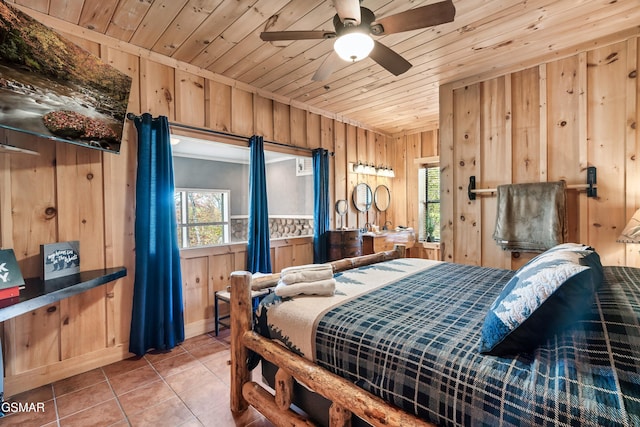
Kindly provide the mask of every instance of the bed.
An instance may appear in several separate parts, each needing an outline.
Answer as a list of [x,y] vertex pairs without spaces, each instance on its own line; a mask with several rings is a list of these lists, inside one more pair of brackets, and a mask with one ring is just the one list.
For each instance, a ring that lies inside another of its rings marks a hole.
[[[231,354],[231,409],[238,413],[251,405],[277,425],[352,425],[352,415],[374,426],[494,426],[498,425],[597,426],[640,426],[640,269],[625,267],[600,267],[598,255],[581,247],[542,254],[517,272],[506,270],[400,257],[401,250],[332,262],[337,284],[335,295],[328,297],[301,296],[279,299],[274,295],[264,300],[254,319],[249,294],[252,284],[273,285],[278,279],[278,274],[253,280],[249,272],[232,273]],[[506,332],[498,319],[524,283],[548,273],[552,263],[554,278],[568,268],[557,256],[574,259],[573,273],[566,273],[559,290],[555,290],[513,330]],[[300,390],[311,390],[332,402],[325,421],[318,421],[291,409]],[[274,394],[251,380],[250,367],[257,354],[266,365],[275,365]]]

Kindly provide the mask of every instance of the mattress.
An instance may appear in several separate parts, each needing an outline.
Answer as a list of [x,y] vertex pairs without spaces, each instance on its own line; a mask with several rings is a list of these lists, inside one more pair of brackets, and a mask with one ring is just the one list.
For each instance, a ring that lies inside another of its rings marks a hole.
[[292,350],[408,412],[433,423],[445,426],[515,426],[530,425],[567,426],[640,426],[640,269],[628,267],[604,267],[605,279],[585,317],[532,352],[504,358],[479,354],[478,344],[485,314],[514,271],[415,259],[397,259],[336,274],[336,295],[329,297],[305,296],[283,299],[271,294],[258,309],[256,327],[259,333],[278,340]]

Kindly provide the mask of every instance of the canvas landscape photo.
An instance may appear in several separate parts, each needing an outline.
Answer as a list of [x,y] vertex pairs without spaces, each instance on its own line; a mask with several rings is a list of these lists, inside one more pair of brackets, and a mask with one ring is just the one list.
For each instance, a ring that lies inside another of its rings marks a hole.
[[63,37],[46,26],[4,2],[0,0],[0,127],[16,130],[67,142],[119,153],[131,84],[131,78]]

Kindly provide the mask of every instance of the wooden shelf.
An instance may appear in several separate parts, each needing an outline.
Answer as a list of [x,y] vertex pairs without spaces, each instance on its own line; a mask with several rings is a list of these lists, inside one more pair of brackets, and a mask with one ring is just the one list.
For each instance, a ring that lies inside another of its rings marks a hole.
[[25,288],[20,291],[20,296],[0,301],[0,323],[7,320],[80,293],[125,276],[127,272],[125,267],[115,267],[88,271],[45,281],[38,278],[25,279]]

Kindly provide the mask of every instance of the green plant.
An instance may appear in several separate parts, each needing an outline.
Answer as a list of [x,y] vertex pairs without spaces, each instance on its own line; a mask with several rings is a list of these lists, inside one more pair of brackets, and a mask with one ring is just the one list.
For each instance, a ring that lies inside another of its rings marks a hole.
[[427,240],[427,241],[431,241],[434,233],[435,227],[435,222],[430,215],[426,215],[425,228],[425,232]]

